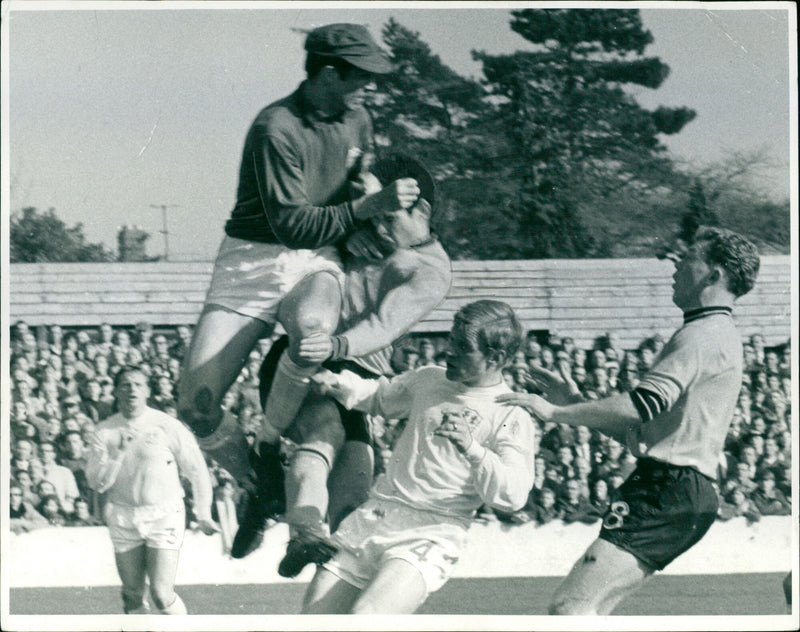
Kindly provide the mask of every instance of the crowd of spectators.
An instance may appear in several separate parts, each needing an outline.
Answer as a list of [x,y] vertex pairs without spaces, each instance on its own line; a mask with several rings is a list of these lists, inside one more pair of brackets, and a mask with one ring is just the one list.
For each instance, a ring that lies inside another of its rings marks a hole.
[[[102,500],[87,485],[84,471],[87,447],[93,428],[114,411],[113,377],[126,363],[140,366],[150,378],[151,406],[177,417],[175,395],[182,359],[193,336],[190,326],[155,328],[145,322],[132,327],[113,327],[106,323],[97,328],[31,327],[20,321],[12,327],[10,364],[12,385],[11,428],[12,440],[10,500],[12,531],[21,532],[45,526],[102,524]],[[764,515],[791,514],[790,349],[788,343],[778,348],[765,348],[763,335],[754,334],[744,344],[745,370],[741,392],[719,466],[720,520],[742,515],[752,522]],[[584,427],[545,425],[540,428],[535,467],[536,479],[525,508],[509,515],[481,509],[477,519],[542,524],[553,521],[593,523],[603,516],[610,494],[635,467],[635,459],[620,442]],[[504,376],[513,390],[536,392],[529,373],[533,367],[545,367],[567,377],[575,390],[587,398],[600,398],[636,387],[640,375],[649,368],[665,342],[657,335],[643,341],[636,350],[622,349],[614,332],[607,335],[591,349],[578,348],[570,337],[531,331]],[[258,386],[258,368],[272,341],[264,340],[251,354],[238,380],[226,395],[223,405],[236,416],[251,441],[262,420]],[[243,504],[243,489],[212,461],[208,462],[215,484],[214,516],[223,526],[223,540],[234,532]],[[397,346],[392,363],[397,373],[430,364],[444,364],[444,337],[410,337]],[[403,425],[403,420],[372,419],[376,451],[376,471],[381,470]],[[191,496],[187,485],[187,523],[192,526]]]

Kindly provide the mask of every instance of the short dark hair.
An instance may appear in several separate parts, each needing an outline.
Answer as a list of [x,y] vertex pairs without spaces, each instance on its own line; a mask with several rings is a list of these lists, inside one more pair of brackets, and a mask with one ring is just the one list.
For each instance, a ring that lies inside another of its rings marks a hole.
[[706,227],[702,226],[695,232],[693,243],[706,242],[705,257],[708,262],[722,267],[725,271],[728,279],[727,288],[737,298],[748,293],[754,286],[760,265],[760,261],[758,251],[754,244],[742,236],[730,230],[714,227]]
[[306,58],[305,69],[307,76],[310,79],[316,76],[324,67],[329,66],[333,67],[342,78],[355,67],[345,60],[335,57],[323,56],[313,53],[308,53]]
[[512,308],[504,302],[493,300],[479,300],[463,306],[455,315],[453,327],[461,326],[468,338],[474,338],[479,350],[486,356],[493,352],[503,351],[509,361],[521,345],[523,330]]
[[123,376],[133,373],[137,373],[145,377],[147,381],[147,376],[141,367],[134,365],[125,365],[119,369],[114,378],[114,384],[115,390],[118,386]]

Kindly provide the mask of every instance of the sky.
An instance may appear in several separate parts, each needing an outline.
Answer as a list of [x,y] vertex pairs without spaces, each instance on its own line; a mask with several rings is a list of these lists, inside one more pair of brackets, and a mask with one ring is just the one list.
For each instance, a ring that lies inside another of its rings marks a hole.
[[[377,39],[390,16],[416,32],[444,62],[463,75],[480,77],[481,67],[470,58],[473,48],[497,55],[531,47],[509,28],[510,10],[522,4],[413,3],[324,3],[194,3],[180,10],[172,3],[27,3],[12,0],[4,5],[8,52],[3,69],[3,93],[9,122],[2,181],[8,185],[3,214],[28,206],[54,210],[69,226],[81,221],[88,240],[116,250],[116,236],[121,225],[136,225],[151,233],[147,254],[164,255],[163,217],[166,210],[170,260],[213,260],[234,200],[243,141],[250,122],[262,107],[292,91],[303,78],[303,35],[295,31],[339,21],[365,23]],[[676,157],[693,165],[719,160],[735,152],[766,151],[774,165],[759,177],[766,194],[779,200],[789,198],[791,125],[790,100],[793,40],[792,3],[742,3],[642,4],[642,20],[655,38],[644,54],[661,58],[672,70],[660,89],[637,88],[634,93],[643,107],[689,106],[698,116],[676,136],[661,139]]]

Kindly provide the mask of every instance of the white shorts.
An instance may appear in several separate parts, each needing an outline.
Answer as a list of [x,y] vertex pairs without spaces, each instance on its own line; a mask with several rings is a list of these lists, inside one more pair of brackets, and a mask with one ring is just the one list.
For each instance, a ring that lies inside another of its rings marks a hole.
[[442,587],[449,578],[467,542],[467,528],[461,521],[386,500],[369,499],[366,503],[347,517],[338,528],[331,540],[340,550],[324,567],[335,575],[361,590],[369,584],[383,565],[390,559],[402,559],[414,566],[423,577],[428,595]]
[[265,244],[224,236],[214,267],[212,280],[205,300],[206,304],[220,305],[238,313],[270,323],[276,322],[279,302],[305,277],[318,272],[329,272],[336,278],[342,292],[344,288],[344,274],[341,260],[336,247],[328,246],[316,250],[306,249],[291,249],[279,244]]
[[181,499],[181,504],[170,507],[153,505],[133,506],[107,502],[104,511],[105,521],[116,553],[123,553],[145,544],[148,548],[179,550],[183,541],[185,530],[185,507]]

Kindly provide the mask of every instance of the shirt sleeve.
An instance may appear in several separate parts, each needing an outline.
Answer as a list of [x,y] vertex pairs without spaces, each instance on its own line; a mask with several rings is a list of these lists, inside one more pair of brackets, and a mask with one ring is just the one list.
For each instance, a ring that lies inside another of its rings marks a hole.
[[88,485],[99,493],[103,493],[112,487],[115,482],[124,458],[124,451],[114,447],[110,450],[106,440],[106,433],[97,429],[92,435],[89,442],[89,450],[85,472]]
[[335,243],[355,227],[355,216],[350,202],[325,206],[313,205],[309,199],[307,185],[301,163],[296,151],[285,139],[265,133],[256,144],[252,157],[262,204],[271,228],[283,245],[295,249],[314,249]]
[[638,385],[630,394],[631,399],[639,414],[642,421],[646,422],[650,421],[658,415],[668,409],[668,404],[665,398],[661,394],[647,388]]
[[[638,384],[636,390],[639,394],[633,400],[640,415],[655,415],[670,409],[674,405],[695,379],[700,369],[699,353],[701,346],[686,329],[681,329],[669,340],[651,368]],[[644,422],[650,420],[643,417]]]
[[348,330],[339,334],[347,339],[348,357],[361,357],[387,347],[439,305],[446,295],[450,287],[451,277],[449,266],[440,260],[438,266],[426,264],[406,251],[399,251],[392,256],[398,258],[391,263],[392,269],[386,272],[397,276],[387,284],[389,288],[381,297],[376,309]]
[[337,382],[331,393],[342,405],[349,409],[355,409],[373,415],[380,415],[386,418],[400,419],[408,417],[411,410],[413,386],[417,375],[416,371],[408,371],[391,380],[384,377],[376,379],[369,379],[363,378],[348,370],[344,370],[336,375]]
[[206,462],[194,436],[180,421],[170,418],[175,442],[174,451],[180,474],[190,482],[192,489],[194,510],[198,520],[211,521],[211,507],[213,495],[213,487]]
[[502,511],[516,511],[525,505],[534,482],[534,424],[527,412],[520,408],[514,407],[504,411],[506,415],[500,428],[488,446],[481,446],[474,442],[467,451],[466,456],[470,463],[477,492],[484,502]]

